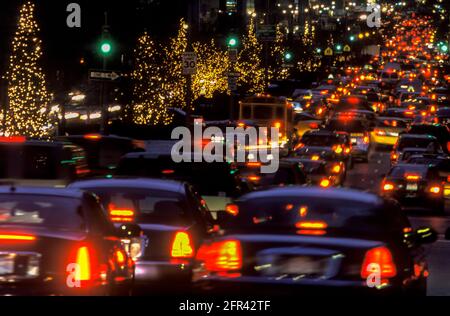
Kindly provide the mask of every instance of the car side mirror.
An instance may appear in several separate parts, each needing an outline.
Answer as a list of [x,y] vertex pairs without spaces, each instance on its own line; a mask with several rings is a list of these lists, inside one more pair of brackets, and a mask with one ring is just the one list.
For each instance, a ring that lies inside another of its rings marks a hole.
[[426,244],[433,243],[438,240],[437,239],[437,234],[435,230],[431,228],[427,227],[421,227],[415,230],[416,242],[420,244]]
[[138,224],[121,224],[117,227],[117,231],[118,237],[123,238],[138,238],[142,236],[143,232],[141,228]]

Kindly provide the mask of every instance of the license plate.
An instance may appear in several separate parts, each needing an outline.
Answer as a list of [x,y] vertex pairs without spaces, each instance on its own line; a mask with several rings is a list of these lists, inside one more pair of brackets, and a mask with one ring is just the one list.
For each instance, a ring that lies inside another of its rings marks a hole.
[[293,258],[286,261],[281,267],[280,272],[286,274],[306,274],[304,275],[321,274],[323,271],[323,260],[314,260],[310,258],[306,257],[296,257],[298,258]]
[[9,275],[13,274],[14,270],[14,256],[10,255],[0,255],[0,276],[5,275]]
[[408,191],[417,191],[418,189],[418,185],[416,184],[407,184],[406,189]]
[[351,142],[354,144],[357,143],[357,139],[355,138],[351,138]]

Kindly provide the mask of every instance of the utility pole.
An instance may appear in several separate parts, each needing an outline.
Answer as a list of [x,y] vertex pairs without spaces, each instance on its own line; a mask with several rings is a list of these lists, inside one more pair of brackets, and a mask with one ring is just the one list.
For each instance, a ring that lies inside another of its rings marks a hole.
[[[102,29],[102,37],[100,49],[102,54],[102,70],[106,71],[107,67],[107,59],[112,49],[111,43],[108,41],[109,39],[110,28],[108,24],[108,13],[105,11],[104,16],[105,20]],[[100,133],[102,134],[106,133],[108,121],[108,113],[105,94],[106,90],[105,82],[102,81],[100,84],[100,95],[101,117],[101,122]],[[88,112],[88,120],[90,115]]]

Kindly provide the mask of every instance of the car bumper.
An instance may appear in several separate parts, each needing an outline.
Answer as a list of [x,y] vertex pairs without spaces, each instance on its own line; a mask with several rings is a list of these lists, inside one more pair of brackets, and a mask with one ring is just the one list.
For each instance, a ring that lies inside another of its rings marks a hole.
[[396,286],[388,285],[380,289],[374,288],[370,288],[362,281],[332,280],[303,280],[299,281],[289,280],[274,280],[274,278],[250,277],[244,277],[231,278],[215,277],[209,277],[195,281],[193,287],[195,293],[208,293],[221,295],[237,293],[248,295],[290,295],[294,294],[321,295],[325,293],[341,295],[362,295],[393,294],[396,290]]
[[137,261],[135,269],[135,284],[139,286],[140,285],[144,285],[148,283],[161,281],[186,283],[190,282],[192,271],[190,263],[174,263],[166,261]]

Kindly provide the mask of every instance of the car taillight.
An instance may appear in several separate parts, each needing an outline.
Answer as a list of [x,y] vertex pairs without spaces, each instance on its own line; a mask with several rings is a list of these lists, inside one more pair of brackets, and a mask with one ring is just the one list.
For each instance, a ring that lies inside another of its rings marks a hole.
[[132,222],[134,219],[135,214],[134,210],[126,208],[119,208],[115,206],[112,202],[109,206],[109,217],[112,222],[124,223],[125,222]]
[[327,223],[323,221],[300,221],[295,224],[296,228],[301,229],[326,229],[327,227]]
[[324,188],[328,188],[331,184],[330,180],[326,178],[324,180],[323,178],[320,182],[320,186]]
[[239,214],[239,209],[238,205],[234,204],[227,204],[225,208],[225,211],[231,215],[236,216]]
[[32,241],[36,240],[36,237],[31,235],[13,234],[0,234],[0,241]]
[[378,136],[385,136],[386,134],[387,133],[383,130],[376,129],[375,132]]
[[429,188],[429,193],[435,194],[439,194],[441,192],[441,188],[438,186],[433,186]]
[[335,165],[334,167],[333,165],[332,172],[332,173],[337,174],[339,174],[341,171],[341,166],[339,165]]
[[391,251],[387,247],[379,247],[368,250],[365,255],[361,270],[361,277],[366,279],[373,274],[378,274],[381,279],[391,278],[397,276],[396,266],[393,260]]
[[76,280],[83,281],[87,281],[91,280],[91,256],[89,248],[86,246],[82,246],[77,250],[76,259],[77,268],[76,271]]
[[387,182],[385,183],[384,183],[382,188],[384,192],[385,191],[393,191],[395,187],[393,183],[389,183]]
[[363,142],[366,144],[368,144],[370,140],[368,135],[365,135],[363,138]]
[[171,257],[174,258],[192,258],[194,254],[194,250],[192,245],[192,241],[190,235],[186,232],[181,231],[176,233],[174,239],[172,243],[171,252]]
[[343,147],[340,145],[336,145],[332,147],[332,148],[336,154],[341,154],[343,151]]
[[209,245],[205,245],[201,246],[198,252],[197,256],[197,260],[203,262],[205,269],[211,272],[222,272],[237,271],[242,268],[242,251],[240,242],[237,240],[226,240],[224,241],[216,242]]
[[396,161],[399,157],[397,153],[393,152],[390,157],[392,161]]

